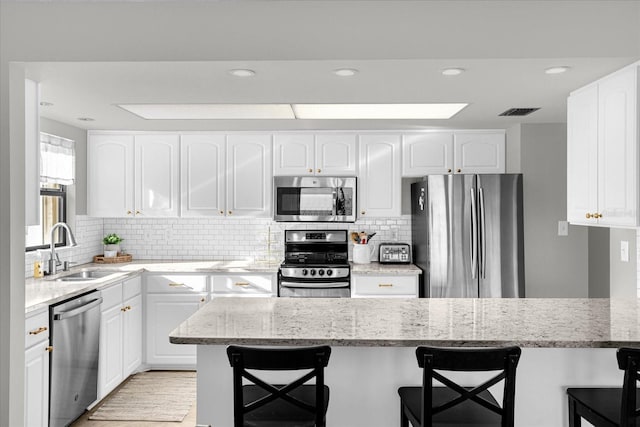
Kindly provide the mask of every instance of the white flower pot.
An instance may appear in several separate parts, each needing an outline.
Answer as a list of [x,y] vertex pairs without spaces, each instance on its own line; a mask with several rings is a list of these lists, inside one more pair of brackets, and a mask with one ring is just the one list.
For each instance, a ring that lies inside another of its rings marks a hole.
[[116,257],[118,253],[120,250],[120,245],[118,244],[107,244],[109,245],[104,245],[104,256],[107,257]]

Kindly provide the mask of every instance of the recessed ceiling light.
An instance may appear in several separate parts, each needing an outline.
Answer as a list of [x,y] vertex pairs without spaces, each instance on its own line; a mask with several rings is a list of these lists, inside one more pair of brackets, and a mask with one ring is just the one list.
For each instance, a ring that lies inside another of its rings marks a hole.
[[334,70],[333,69],[333,73],[338,76],[343,77],[349,77],[353,76],[359,72],[359,70],[350,68],[343,68]]
[[291,104],[297,118],[300,119],[449,119],[469,104],[463,103],[449,103],[447,104]]
[[253,70],[247,69],[231,69],[233,70],[229,70],[229,73],[234,76],[239,77],[250,77],[255,75],[257,73]]
[[205,120],[228,119],[296,119],[289,104],[120,104],[118,106],[144,119],[151,120]]
[[47,107],[53,106],[54,104],[50,102],[42,101],[39,104],[40,106]]
[[442,74],[446,76],[456,76],[462,74],[465,70],[462,68],[447,68],[442,70]]
[[560,74],[565,72],[569,70],[571,68],[568,66],[554,66],[556,67],[552,67],[545,69],[545,73],[548,74]]
[[88,117],[78,117],[77,120],[88,122],[93,121],[95,121],[95,119]]

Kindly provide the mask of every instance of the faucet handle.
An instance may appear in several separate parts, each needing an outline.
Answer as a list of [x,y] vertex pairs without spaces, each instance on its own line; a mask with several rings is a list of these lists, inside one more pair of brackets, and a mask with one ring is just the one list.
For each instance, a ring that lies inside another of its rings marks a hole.
[[77,264],[77,262],[64,261],[63,266],[63,271],[68,271],[70,265]]
[[55,259],[56,266],[58,266],[62,265],[62,262],[60,261],[59,254],[57,253],[55,253],[55,255],[56,261]]

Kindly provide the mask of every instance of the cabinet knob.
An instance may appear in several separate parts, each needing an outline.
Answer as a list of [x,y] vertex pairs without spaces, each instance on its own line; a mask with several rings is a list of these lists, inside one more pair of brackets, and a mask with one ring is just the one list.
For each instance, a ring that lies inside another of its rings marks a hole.
[[224,215],[224,211],[222,210],[221,210],[218,212],[222,215]]
[[310,167],[308,170],[309,173],[312,173],[313,171],[312,167],[311,169]]
[[453,170],[449,168],[448,171],[448,173],[451,173],[452,171]]
[[590,213],[586,213],[585,217],[588,219],[592,218],[592,215]]
[[457,172],[460,173],[461,171],[460,167],[458,170],[457,168]]
[[137,215],[141,214],[141,211],[137,210],[135,212],[136,216]]
[[366,211],[361,211],[361,215],[365,215]]
[[127,212],[127,215],[131,215],[132,213],[131,209],[130,211],[129,209]]
[[230,211],[229,209],[228,214],[231,215],[232,213],[231,209]]
[[206,301],[205,297],[202,297],[200,300],[200,302],[205,302]]
[[321,169],[319,169],[321,168],[317,169],[317,173],[321,173]]
[[593,218],[597,218],[596,219],[604,217],[603,216],[603,215],[598,213],[594,213],[593,216]]
[[45,351],[48,352],[52,352],[53,350],[53,346],[47,346],[46,348],[45,346]]

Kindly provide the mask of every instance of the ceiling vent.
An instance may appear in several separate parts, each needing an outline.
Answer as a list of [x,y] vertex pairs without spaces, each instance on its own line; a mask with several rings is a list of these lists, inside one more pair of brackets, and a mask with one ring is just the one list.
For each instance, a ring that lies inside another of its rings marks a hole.
[[530,114],[540,109],[541,108],[512,108],[507,110],[500,114],[498,115],[501,116],[525,116]]

